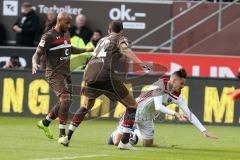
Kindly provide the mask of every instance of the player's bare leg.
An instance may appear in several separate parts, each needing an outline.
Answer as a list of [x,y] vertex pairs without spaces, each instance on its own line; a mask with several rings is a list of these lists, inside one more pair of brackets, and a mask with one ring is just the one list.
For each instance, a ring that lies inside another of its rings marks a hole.
[[153,139],[143,139],[142,142],[143,146],[146,147],[151,147],[153,144]]
[[84,100],[83,106],[78,109],[75,114],[69,127],[68,138],[70,140],[74,131],[81,123],[84,119],[86,114],[89,112],[94,105],[95,101],[95,99],[90,99],[87,97],[85,97]]
[[122,137],[122,134],[118,133],[115,133],[113,136],[113,142],[115,146],[116,144],[116,147],[119,143]]
[[113,132],[110,136],[108,140],[108,144],[111,145],[115,145],[116,147],[119,143],[122,137],[122,132],[120,127],[118,126],[116,130],[114,131]]
[[74,118],[73,116],[72,121],[69,127],[68,133],[67,136],[63,137],[59,139],[59,143],[60,143],[65,146],[68,146],[69,143],[75,130],[81,123],[84,119],[86,114],[90,111],[93,106],[95,102],[95,99],[90,99],[87,97],[85,97],[84,101],[83,106],[82,106],[78,109],[74,115]]
[[59,121],[59,125],[60,133],[59,137],[65,136],[66,135],[65,131],[65,127],[68,119],[68,113],[71,103],[71,94],[66,92],[64,93],[62,93],[59,98],[59,105],[60,105],[58,113]]
[[60,96],[59,94],[59,102],[55,105],[47,116],[42,120],[38,122],[37,126],[42,129],[43,129],[47,137],[51,139],[53,138],[53,135],[49,127],[50,123],[58,117],[59,117],[59,128],[60,132],[59,137],[65,136],[65,126],[67,122],[68,116],[68,111],[71,104],[71,97],[70,93],[66,93],[68,92],[64,93],[63,92]]

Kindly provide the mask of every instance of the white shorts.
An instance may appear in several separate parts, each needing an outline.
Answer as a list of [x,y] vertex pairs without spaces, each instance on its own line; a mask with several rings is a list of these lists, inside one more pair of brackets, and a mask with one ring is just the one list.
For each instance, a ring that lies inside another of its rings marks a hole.
[[136,115],[135,120],[135,124],[137,128],[140,132],[142,136],[143,139],[153,139],[154,135],[154,125],[153,120],[156,114],[154,106],[151,105],[154,105],[150,103],[154,100],[151,98],[149,98],[139,103],[137,107]]
[[153,139],[154,135],[154,125],[153,121],[140,121],[135,123],[137,128],[140,132],[142,136],[142,138],[147,140],[152,139]]

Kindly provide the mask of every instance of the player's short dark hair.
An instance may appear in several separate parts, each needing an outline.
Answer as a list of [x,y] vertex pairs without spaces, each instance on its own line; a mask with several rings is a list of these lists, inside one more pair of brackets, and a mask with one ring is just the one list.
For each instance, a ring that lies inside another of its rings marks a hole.
[[110,25],[112,32],[119,33],[122,29],[123,31],[123,25],[121,21],[112,21],[110,24]]
[[186,79],[187,75],[187,73],[185,69],[183,68],[179,69],[179,70],[174,72],[173,75],[175,75],[181,78],[182,78]]

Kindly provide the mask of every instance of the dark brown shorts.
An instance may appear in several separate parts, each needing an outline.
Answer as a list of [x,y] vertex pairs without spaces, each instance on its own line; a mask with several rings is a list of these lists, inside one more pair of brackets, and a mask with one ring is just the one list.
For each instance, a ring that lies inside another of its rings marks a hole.
[[103,94],[113,101],[117,101],[121,100],[126,97],[129,93],[128,89],[126,88],[122,82],[116,80],[114,81],[106,80],[108,81],[100,81],[90,82],[86,83],[82,90],[82,94],[90,99],[95,99],[101,95]]
[[47,81],[52,89],[55,93],[58,97],[59,96],[63,93],[70,93],[70,94],[72,93],[71,82],[71,76],[65,76],[61,74],[57,73],[53,73],[55,74],[51,74],[51,76],[46,76]]

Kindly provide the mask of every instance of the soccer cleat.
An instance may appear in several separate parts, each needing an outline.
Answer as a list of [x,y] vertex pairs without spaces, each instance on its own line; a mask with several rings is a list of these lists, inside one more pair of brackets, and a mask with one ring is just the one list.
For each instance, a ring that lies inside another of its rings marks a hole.
[[43,130],[47,138],[48,137],[49,139],[53,139],[53,135],[49,127],[45,126],[44,125],[42,122],[42,120],[40,120],[37,124],[37,126],[38,128]]
[[62,146],[68,147],[70,141],[68,140],[68,136],[62,136],[64,137],[60,137],[58,140],[58,143],[64,145]]
[[121,142],[123,141],[120,141],[118,147],[117,146],[118,149],[127,150],[135,150],[135,148],[129,143],[125,144]]

